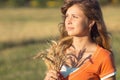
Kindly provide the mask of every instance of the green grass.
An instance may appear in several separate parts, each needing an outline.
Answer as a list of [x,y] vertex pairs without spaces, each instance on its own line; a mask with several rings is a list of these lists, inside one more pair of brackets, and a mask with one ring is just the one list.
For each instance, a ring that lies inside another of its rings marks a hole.
[[[57,25],[61,20],[60,21],[60,16],[59,9],[38,9],[22,8],[20,9],[1,9],[0,12],[0,43],[20,43],[29,40],[33,39],[36,40],[40,40],[49,37],[53,37],[57,35],[58,35]],[[4,49],[0,51],[0,80],[43,80],[45,73],[46,68],[43,62],[44,61],[37,60],[33,60],[32,57],[41,50],[45,49],[49,46],[45,44],[49,40],[48,38],[45,42],[33,44],[23,45]],[[120,22],[120,15],[119,17],[120,11],[120,7],[116,7],[108,6],[102,8],[104,14],[104,18],[109,30],[112,34],[112,45],[115,57],[115,61],[117,69],[117,79],[120,79],[120,65],[119,63],[120,59],[119,54],[120,50],[119,46],[120,42],[120,36],[119,38],[120,31],[119,24],[120,26],[119,20]],[[2,44],[0,47],[3,47]]]
[[116,33],[115,31],[113,34],[113,38],[112,41],[113,39],[113,44],[112,45],[115,58],[115,62],[117,70],[117,80],[120,79],[120,55],[119,57],[120,47],[119,48],[120,43],[119,41],[120,41],[119,33],[120,34],[119,32]]
[[5,80],[42,80],[44,76],[46,68],[43,63],[42,61],[38,60],[34,60],[32,59],[35,54],[41,49],[45,48],[46,46],[42,44],[38,44],[34,45],[28,45],[24,47],[24,46],[14,48],[3,50],[5,51],[1,51],[0,56],[0,79]]

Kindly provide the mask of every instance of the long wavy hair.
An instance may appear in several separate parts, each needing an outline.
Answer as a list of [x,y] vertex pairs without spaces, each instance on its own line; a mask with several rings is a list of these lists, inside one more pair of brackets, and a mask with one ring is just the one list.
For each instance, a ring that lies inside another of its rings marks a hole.
[[[66,0],[64,4],[61,8],[62,16],[63,14],[63,24],[62,22],[59,28],[60,33],[61,37],[61,39],[62,39],[69,36],[67,33],[67,31],[65,29],[65,16],[67,11],[71,6],[75,5],[79,5],[79,6],[82,10],[89,20],[94,20],[95,22],[95,23],[92,28],[90,33],[92,41],[93,41],[100,46],[110,51],[111,51],[110,40],[110,36],[107,31],[105,23],[103,19],[103,17],[100,5],[98,1],[99,0]],[[67,43],[67,44],[71,45],[69,44],[72,44],[72,38],[70,38]]]

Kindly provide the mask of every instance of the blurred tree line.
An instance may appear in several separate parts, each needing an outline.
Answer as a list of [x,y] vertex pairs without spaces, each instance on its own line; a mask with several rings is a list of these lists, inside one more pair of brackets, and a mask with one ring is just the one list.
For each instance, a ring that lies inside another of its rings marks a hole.
[[63,0],[0,0],[0,7],[59,7],[63,2]]
[[[61,5],[63,2],[63,0],[0,0],[0,7],[57,7],[61,6]],[[99,0],[102,5],[111,4],[120,4],[120,0]]]

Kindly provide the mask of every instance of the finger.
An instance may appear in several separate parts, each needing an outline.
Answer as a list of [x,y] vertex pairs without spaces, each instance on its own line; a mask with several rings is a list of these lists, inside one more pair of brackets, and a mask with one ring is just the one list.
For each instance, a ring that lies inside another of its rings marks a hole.
[[57,80],[57,77],[53,76],[51,76],[52,80]]
[[60,75],[60,73],[54,70],[51,70],[51,74],[52,74],[51,78],[55,80],[58,80]]
[[49,72],[53,75],[58,76],[60,75],[60,73],[54,70],[52,70]]
[[57,72],[53,70],[49,70],[51,71],[48,71],[44,80],[58,80],[58,78],[60,74]]

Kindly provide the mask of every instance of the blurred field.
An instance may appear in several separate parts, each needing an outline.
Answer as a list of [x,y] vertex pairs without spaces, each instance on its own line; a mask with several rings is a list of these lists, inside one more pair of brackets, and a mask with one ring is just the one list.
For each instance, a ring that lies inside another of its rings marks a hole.
[[[31,8],[15,8],[13,9],[0,9],[0,44],[1,46],[0,47],[4,47],[1,44],[6,43],[19,43],[19,44],[25,41],[34,40],[34,41],[45,40],[45,42],[41,42],[33,44],[29,44],[22,46],[24,45],[18,46],[14,46],[16,47],[2,49],[0,52],[0,80],[43,80],[44,74],[45,76],[45,71],[46,69],[43,62],[38,60],[33,60],[32,57],[38,52],[48,47],[48,46],[46,43],[49,40],[57,36],[58,36],[58,23],[62,22],[61,21],[61,15],[59,9],[50,9]],[[115,56],[115,60],[117,68],[117,79],[119,79],[120,77],[120,62],[119,64],[120,59],[119,55],[120,49],[119,44],[120,46],[120,36],[119,38],[120,30],[120,15],[119,17],[120,11],[120,7],[117,7],[107,6],[102,8],[103,12],[103,14],[107,27],[108,25],[108,29],[112,34],[112,40],[113,49]]]
[[60,19],[60,11],[59,13],[58,9],[36,9],[32,8],[34,9],[1,9],[0,12],[0,37],[1,35],[0,40],[0,42],[20,42],[24,40],[34,39],[38,39],[47,37],[52,36],[56,36],[57,32],[58,34],[57,26]]

